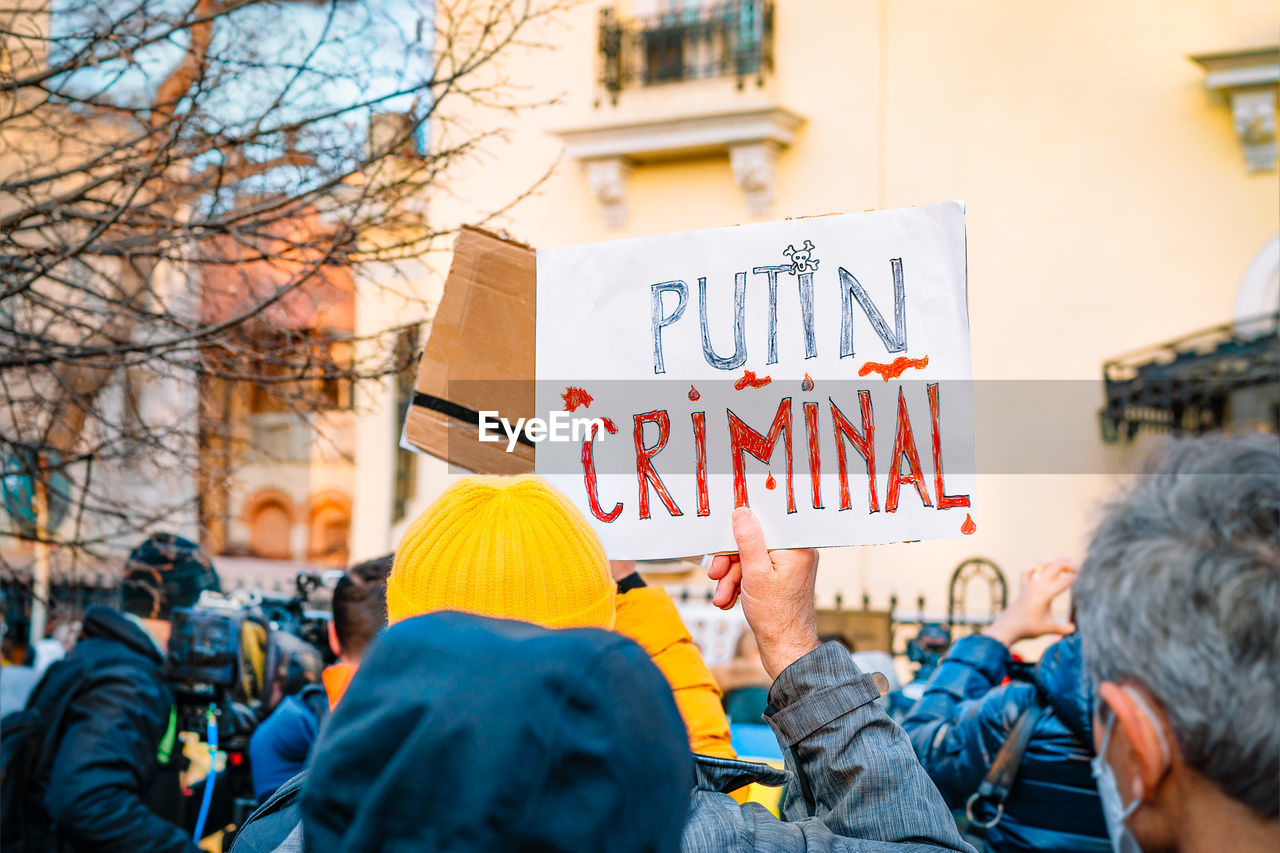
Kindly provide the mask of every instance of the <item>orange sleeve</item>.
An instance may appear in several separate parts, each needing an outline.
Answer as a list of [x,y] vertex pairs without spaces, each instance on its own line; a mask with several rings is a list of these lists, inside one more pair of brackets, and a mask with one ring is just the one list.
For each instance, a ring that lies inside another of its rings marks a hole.
[[660,587],[647,586],[630,590],[617,598],[615,630],[638,643],[652,659],[671,685],[676,702],[688,730],[691,752],[735,759],[736,753],[731,746],[729,724],[721,704],[721,691],[701,656],[669,595]]
[[[638,643],[647,653],[671,685],[677,707],[687,727],[691,752],[717,757],[737,758],[731,743],[729,724],[721,703],[721,690],[702,658],[668,593],[661,587],[644,586],[630,590],[616,597],[616,619],[614,630]],[[751,786],[746,786],[728,794],[738,803],[749,801]]]

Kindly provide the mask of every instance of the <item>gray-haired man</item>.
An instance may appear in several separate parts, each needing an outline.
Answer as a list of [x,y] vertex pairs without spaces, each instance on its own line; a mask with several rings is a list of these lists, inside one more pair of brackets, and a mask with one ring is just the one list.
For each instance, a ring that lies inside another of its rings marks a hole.
[[1244,437],[1216,437],[1172,442],[1147,473],[1109,505],[1091,543],[1073,595],[1087,669],[1099,687],[1094,730],[1098,756],[1093,763],[1114,849],[1118,851],[1280,851],[1280,722],[1280,447],[1280,436],[1255,435]]

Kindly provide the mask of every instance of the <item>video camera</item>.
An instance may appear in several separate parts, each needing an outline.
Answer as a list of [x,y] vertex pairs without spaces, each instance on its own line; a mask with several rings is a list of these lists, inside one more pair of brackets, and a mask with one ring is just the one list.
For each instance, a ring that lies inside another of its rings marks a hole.
[[266,717],[281,699],[318,680],[324,665],[333,660],[328,641],[329,612],[306,607],[315,591],[336,584],[341,572],[312,573],[300,572],[296,577],[297,595],[287,598],[240,590],[227,595],[205,592],[194,607],[173,609],[167,672],[178,705],[178,731],[193,732],[204,738],[207,712],[212,705],[219,717],[219,743],[228,752],[243,751],[257,722]]
[[257,601],[257,608],[269,621],[275,630],[286,632],[305,641],[320,651],[327,665],[337,660],[329,645],[329,625],[331,621],[331,611],[327,606],[318,608],[309,607],[316,592],[322,589],[332,591],[344,573],[339,570],[332,570],[321,573],[299,572],[295,580],[297,592],[291,597],[262,594]]
[[267,688],[268,669],[265,665],[271,646],[270,626],[260,615],[231,600],[214,598],[205,594],[194,608],[175,608],[171,615],[171,628],[166,676],[174,692],[177,711],[177,731],[192,732],[204,740],[207,728],[206,715],[211,708],[217,716],[220,748],[229,752],[244,752],[257,722]]
[[298,594],[289,598],[264,596],[260,593],[241,590],[225,595],[205,591],[194,607],[172,610],[166,677],[176,700],[176,732],[191,733],[217,751],[226,753],[226,767],[218,772],[217,795],[202,807],[201,823],[211,816],[210,826],[239,825],[256,804],[247,756],[250,739],[258,724],[286,697],[319,680],[327,656],[329,612],[307,608],[313,593],[322,587],[334,585],[341,572],[320,574],[299,573],[296,580]]

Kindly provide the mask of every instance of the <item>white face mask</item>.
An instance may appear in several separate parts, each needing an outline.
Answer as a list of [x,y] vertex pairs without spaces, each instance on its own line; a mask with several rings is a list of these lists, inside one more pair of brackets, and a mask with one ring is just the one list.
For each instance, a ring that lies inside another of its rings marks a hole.
[[1123,804],[1112,769],[1106,761],[1105,756],[1115,721],[1114,713],[1109,720],[1100,753],[1091,760],[1092,774],[1095,780],[1109,836],[1114,853],[1140,853],[1141,849],[1126,825],[1126,820],[1140,805],[1142,797],[1137,797],[1126,808]]
[[[1098,753],[1091,761],[1092,774],[1095,779],[1106,825],[1114,853],[1141,853],[1141,847],[1127,827],[1126,821],[1142,804],[1141,792],[1127,807],[1123,803],[1113,771],[1105,758],[1114,727],[1116,718],[1112,711],[1108,721],[1102,745]],[[1141,695],[1128,687],[1123,687],[1136,701],[1155,727],[1166,762],[1169,756],[1167,745],[1157,719]]]

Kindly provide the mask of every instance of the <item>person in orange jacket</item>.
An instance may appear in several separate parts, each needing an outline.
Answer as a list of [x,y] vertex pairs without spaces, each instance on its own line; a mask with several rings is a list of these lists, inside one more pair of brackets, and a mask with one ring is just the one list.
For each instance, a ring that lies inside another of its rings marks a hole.
[[336,662],[323,670],[321,676],[330,709],[334,709],[345,692],[358,667],[365,650],[379,631],[386,626],[385,583],[393,562],[393,555],[380,556],[351,566],[339,580],[332,594],[332,618],[329,624],[329,646],[337,658]]
[[644,649],[669,682],[688,731],[691,752],[725,758],[737,757],[730,743],[729,725],[720,703],[721,693],[665,589],[646,586],[629,560],[609,563],[597,536],[582,515],[565,496],[536,476],[473,476],[457,482],[409,526],[400,542],[387,583],[388,619],[391,625],[410,617],[438,610],[454,610],[535,623],[549,628],[592,627],[611,629],[633,640]]
[[636,570],[634,561],[610,561],[611,574],[618,582],[614,630],[639,644],[658,667],[672,688],[676,703],[688,731],[690,750],[695,753],[734,759],[737,755],[731,744],[729,722],[722,706],[722,691],[693,641],[669,594],[663,588],[647,586]]

